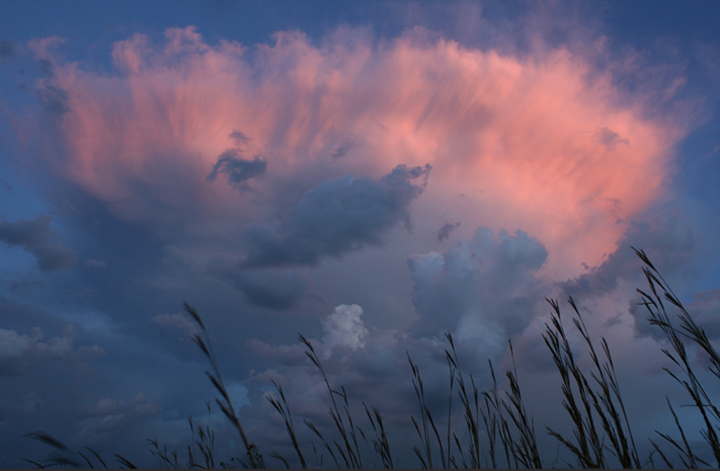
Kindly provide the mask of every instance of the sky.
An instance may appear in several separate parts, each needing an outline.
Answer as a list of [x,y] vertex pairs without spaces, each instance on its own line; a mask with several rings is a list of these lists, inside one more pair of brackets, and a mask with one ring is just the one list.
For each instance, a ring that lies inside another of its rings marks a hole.
[[[591,362],[572,323],[567,297],[572,295],[594,339],[607,338],[643,461],[656,431],[676,433],[665,396],[678,406],[689,399],[665,372],[664,341],[639,308],[636,289],[647,286],[632,246],[643,249],[715,343],[720,337],[720,185],[720,35],[716,27],[720,4],[710,1],[470,2],[392,1],[96,1],[0,0],[0,467],[27,467],[53,450],[23,435],[42,429],[77,451],[89,446],[111,463],[115,452],[140,466],[158,466],[145,441],[153,438],[184,455],[191,438],[187,417],[216,429],[218,457],[241,456],[238,437],[217,406],[206,407],[218,395],[205,374],[210,365],[188,336],[201,331],[183,309],[185,300],[202,315],[227,388],[244,427],[271,467],[283,466],[271,452],[296,460],[281,418],[267,399],[277,396],[273,381],[284,388],[307,457],[317,437],[301,423],[304,417],[333,438],[327,388],[298,339],[300,333],[314,346],[334,388],[344,386],[359,426],[370,431],[361,403],[380,409],[401,467],[419,467],[411,447],[420,445],[409,417],[419,417],[408,354],[419,367],[435,417],[446,417],[449,386],[445,332],[453,334],[465,374],[473,374],[481,390],[490,387],[488,358],[500,373],[511,366],[510,339],[527,408],[533,413],[544,459],[551,463],[559,449],[544,427],[568,430],[558,375],[542,336],[552,310],[545,298],[558,299],[581,363]],[[681,419],[704,457],[699,418],[685,411]],[[699,354],[692,360],[703,369],[707,361]]]

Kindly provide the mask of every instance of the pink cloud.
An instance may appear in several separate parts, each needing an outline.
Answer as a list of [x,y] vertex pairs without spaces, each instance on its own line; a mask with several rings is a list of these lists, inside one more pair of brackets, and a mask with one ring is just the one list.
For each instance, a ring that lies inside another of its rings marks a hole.
[[[239,225],[269,217],[324,180],[348,174],[378,178],[399,164],[434,166],[426,193],[414,205],[419,218],[430,220],[443,214],[460,221],[469,236],[479,225],[512,231],[520,228],[545,243],[549,252],[547,271],[557,277],[578,275],[582,262],[597,266],[625,231],[629,220],[667,193],[674,147],[685,132],[681,125],[647,118],[641,96],[630,97],[614,88],[610,74],[592,70],[588,60],[561,48],[532,57],[517,57],[462,46],[450,40],[429,40],[419,29],[374,46],[361,30],[340,30],[319,46],[311,45],[301,32],[277,32],[275,46],[260,45],[251,49],[230,41],[208,46],[194,27],[167,30],[165,44],[156,45],[139,33],[114,45],[111,58],[120,73],[109,75],[83,69],[76,64],[54,63],[56,85],[67,92],[67,112],[59,120],[65,155],[51,162],[54,170],[104,202],[123,219],[153,224],[176,220],[222,226],[229,218]],[[266,173],[247,181],[253,191],[240,193],[221,176],[212,182],[206,179],[220,155],[231,148],[250,161],[258,155],[268,162]]]

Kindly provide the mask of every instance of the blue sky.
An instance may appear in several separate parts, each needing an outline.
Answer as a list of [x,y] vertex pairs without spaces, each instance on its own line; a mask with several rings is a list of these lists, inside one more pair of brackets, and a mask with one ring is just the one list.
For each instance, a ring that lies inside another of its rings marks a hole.
[[[109,460],[115,452],[142,466],[156,466],[144,439],[155,438],[182,452],[189,441],[188,414],[218,429],[217,453],[226,458],[238,453],[238,438],[216,407],[208,417],[205,402],[217,396],[203,372],[209,366],[188,336],[198,331],[181,307],[184,300],[197,308],[208,327],[224,378],[245,427],[267,458],[273,450],[295,459],[279,417],[267,400],[274,380],[285,388],[294,414],[330,431],[326,391],[297,338],[300,332],[317,346],[333,384],[345,386],[360,418],[362,400],[379,407],[394,434],[402,466],[416,467],[410,416],[417,413],[406,351],[421,368],[432,405],[442,417],[448,388],[444,332],[455,335],[466,369],[488,387],[487,358],[501,369],[509,365],[508,339],[513,339],[520,378],[550,462],[557,445],[544,436],[544,426],[563,427],[560,388],[541,335],[551,311],[544,298],[575,298],[594,336],[608,339],[643,459],[655,430],[673,431],[664,396],[679,404],[688,399],[663,371],[662,341],[638,309],[635,288],[644,287],[640,265],[629,246],[644,248],[714,341],[720,336],[719,164],[720,42],[715,23],[720,7],[716,2],[421,2],[241,1],[65,2],[0,0],[0,383],[0,467],[22,467],[49,451],[22,434],[42,429],[74,448],[91,447]],[[301,440],[310,449],[311,431],[302,429]],[[682,418],[694,430],[699,417]]]

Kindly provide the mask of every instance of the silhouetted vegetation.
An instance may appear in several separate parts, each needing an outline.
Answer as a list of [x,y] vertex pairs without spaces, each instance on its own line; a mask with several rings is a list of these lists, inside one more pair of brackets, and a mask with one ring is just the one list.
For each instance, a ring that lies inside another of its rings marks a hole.
[[[675,455],[686,468],[720,466],[720,442],[718,436],[720,413],[693,368],[688,352],[690,345],[706,353],[710,360],[709,371],[720,380],[720,357],[702,328],[698,326],[643,251],[634,249],[644,266],[643,270],[649,286],[647,291],[637,289],[648,312],[650,323],[660,329],[670,345],[661,351],[673,362],[673,369],[663,368],[688,394],[703,423],[701,435],[712,451],[715,463],[707,463],[693,450],[673,406],[667,401],[680,437],[656,430],[660,444],[651,438],[652,450],[643,462],[639,456],[608,344],[603,337],[600,343],[602,352],[598,353],[574,300],[569,298],[573,324],[586,344],[593,366],[591,371],[582,371],[570,344],[558,301],[548,300],[553,314],[543,336],[561,380],[562,404],[570,419],[572,434],[563,434],[549,427],[545,429],[576,462],[565,466],[585,468],[623,467],[628,468],[655,467],[655,455],[666,467],[672,467]],[[420,368],[407,354],[420,414],[410,418],[420,444],[412,449],[422,468],[531,468],[554,467],[559,463],[542,461],[533,417],[525,407],[512,344],[508,343],[514,367],[505,372],[509,391],[500,392],[492,362],[488,362],[493,387],[480,392],[474,378],[463,373],[452,334],[445,335],[450,348],[445,351],[449,372],[448,418],[444,428],[436,420],[427,404]],[[311,342],[299,335],[307,356],[321,374],[330,398],[329,411],[335,427],[335,437],[324,436],[311,421],[302,421],[322,443],[321,457],[313,441],[312,446],[316,467],[323,467],[326,452],[335,468],[395,467],[399,464],[393,454],[380,409],[363,404],[370,428],[361,428],[350,413],[349,396],[345,388],[332,385]],[[151,452],[162,468],[265,468],[265,461],[257,446],[247,437],[221,376],[208,334],[200,316],[194,308],[185,303],[185,310],[199,326],[201,332],[190,337],[211,363],[207,375],[219,395],[216,402],[242,440],[242,456],[219,462],[215,456],[215,433],[208,425],[198,427],[189,419],[192,441],[184,461],[179,460],[178,453],[158,444],[157,440],[148,440]],[[39,467],[107,467],[100,455],[87,447],[85,452],[73,452],[59,441],[42,432],[25,435],[56,449],[41,462],[25,460]],[[281,385],[273,383],[278,395],[268,399],[284,421],[285,429],[302,468],[310,467],[297,433],[288,401]],[[453,430],[453,397],[459,398],[467,435],[461,438]],[[119,467],[135,468],[131,462],[116,453],[115,458]],[[274,452],[268,455],[289,467],[286,458]],[[674,324],[668,309],[676,311],[679,324]],[[367,454],[361,452],[360,443],[364,443]]]

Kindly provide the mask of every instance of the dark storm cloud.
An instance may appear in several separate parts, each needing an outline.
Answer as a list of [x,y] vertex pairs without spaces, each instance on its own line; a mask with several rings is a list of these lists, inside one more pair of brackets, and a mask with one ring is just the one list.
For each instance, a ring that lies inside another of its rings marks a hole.
[[218,263],[213,263],[208,266],[208,272],[221,279],[243,292],[248,303],[252,305],[269,308],[276,310],[285,310],[293,308],[303,299],[311,287],[311,282],[306,275],[294,269],[279,270],[275,269],[245,270],[240,267],[225,267]]
[[51,84],[45,84],[37,89],[38,101],[41,106],[50,114],[56,116],[61,116],[69,111],[68,100],[68,95],[66,91]]
[[[246,257],[240,264],[244,268],[278,267],[296,265],[317,266],[323,256],[338,257],[368,245],[380,245],[382,233],[402,223],[406,228],[411,229],[410,215],[408,210],[410,202],[422,193],[431,168],[430,166],[409,168],[401,164],[390,173],[375,181],[365,178],[356,178],[350,175],[343,178],[328,181],[307,192],[296,206],[290,210],[289,214],[272,227],[253,223],[245,232],[244,236],[249,245]],[[410,182],[423,177],[425,181],[420,187]]]
[[238,157],[239,151],[231,149],[221,154],[207,178],[208,181],[215,181],[219,172],[226,174],[228,182],[241,191],[245,191],[250,188],[247,181],[261,175],[266,172],[267,166],[267,161],[261,159],[256,155],[253,160],[246,160]]
[[449,223],[445,223],[439,230],[437,234],[437,238],[439,242],[445,241],[449,236],[451,232],[461,225],[460,221],[453,224]]
[[32,220],[21,219],[14,222],[0,221],[0,241],[10,245],[17,245],[34,254],[37,259],[39,268],[43,271],[51,271],[57,269],[70,267],[76,260],[75,252],[61,243],[56,232],[50,228],[50,222],[52,218],[46,215],[41,215]]

